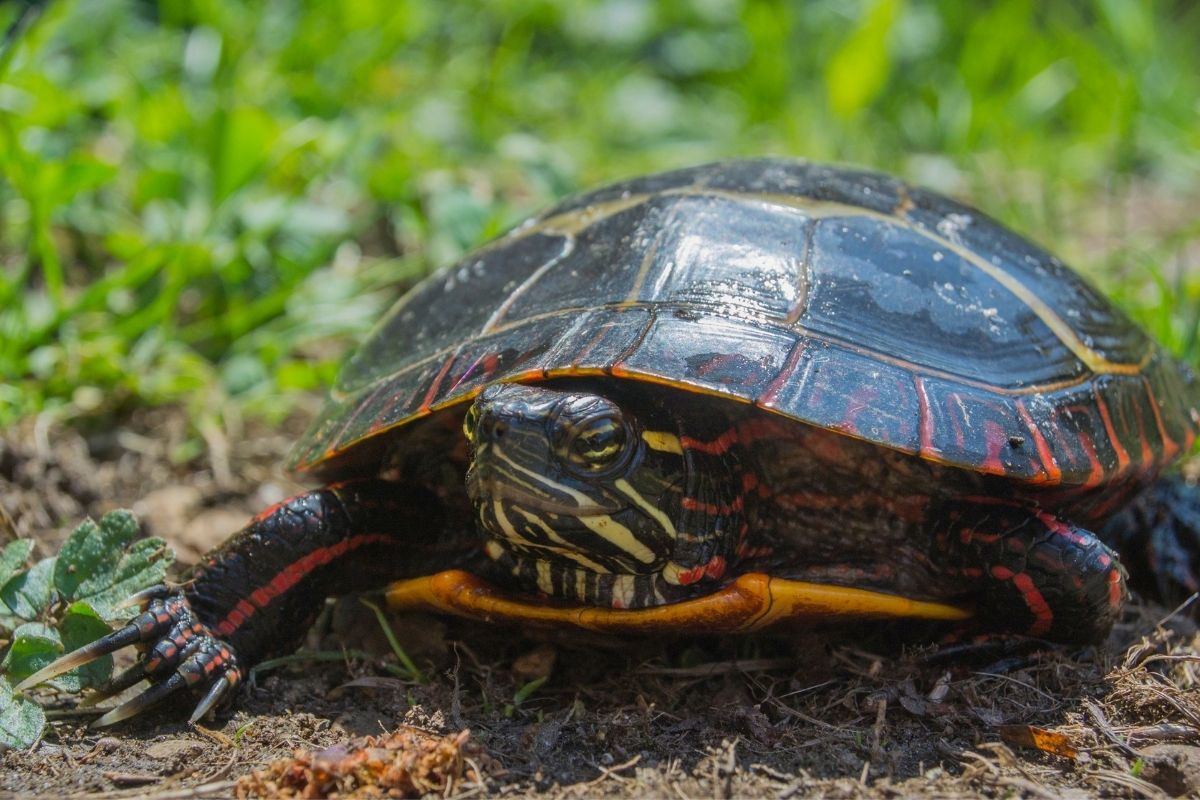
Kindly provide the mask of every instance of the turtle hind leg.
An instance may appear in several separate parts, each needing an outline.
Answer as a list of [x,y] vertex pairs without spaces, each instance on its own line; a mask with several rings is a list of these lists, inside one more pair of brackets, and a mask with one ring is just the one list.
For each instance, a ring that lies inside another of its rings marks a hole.
[[1200,591],[1200,486],[1189,483],[1180,475],[1173,475],[1156,481],[1121,512],[1110,519],[1100,531],[1101,538],[1121,553],[1123,562],[1129,567],[1131,585],[1141,593],[1173,606]]
[[943,511],[944,524],[936,532],[935,549],[946,573],[968,580],[975,588],[980,622],[988,630],[1021,634],[1056,642],[1085,644],[1097,642],[1107,635],[1120,612],[1127,595],[1124,570],[1113,551],[1088,530],[1075,526],[1035,507],[1001,498],[966,498]]

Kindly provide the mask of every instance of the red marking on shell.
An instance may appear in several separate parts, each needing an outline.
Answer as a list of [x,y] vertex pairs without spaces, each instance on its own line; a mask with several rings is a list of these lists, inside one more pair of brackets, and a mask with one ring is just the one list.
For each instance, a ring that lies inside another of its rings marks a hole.
[[1146,435],[1145,424],[1142,407],[1139,403],[1133,403],[1134,412],[1137,420],[1137,431],[1141,447],[1141,461],[1138,466],[1143,470],[1149,469],[1152,465],[1154,461],[1154,455],[1153,450],[1150,445],[1149,439]]
[[1117,435],[1112,421],[1110,411],[1101,391],[1097,387],[1093,392],[1106,432],[1114,450],[1117,460],[1117,474],[1124,473],[1129,468],[1130,458]]
[[718,579],[722,577],[726,570],[726,561],[723,556],[717,555],[712,558],[704,567],[704,572],[706,576],[712,579]]
[[264,586],[257,588],[249,594],[252,604],[243,599],[213,629],[219,636],[228,636],[234,632],[260,609],[266,607],[272,600],[288,591],[313,570],[330,563],[350,551],[371,543],[391,541],[391,537],[383,534],[363,534],[348,538],[326,547],[315,550],[285,567]]
[[920,453],[929,456],[938,454],[933,445],[933,422],[930,414],[929,401],[925,382],[918,376],[914,376],[914,383],[916,388],[919,408]]
[[1103,466],[1100,462],[1095,446],[1089,434],[1080,430],[1078,434],[1078,440],[1091,466],[1088,476],[1084,482],[1084,488],[1093,488],[1102,484],[1105,479],[1105,472]]
[[804,339],[800,339],[792,347],[781,370],[764,391],[756,400],[756,404],[765,407],[772,407],[780,392],[793,376],[796,367],[806,347]]
[[328,439],[330,444],[320,460],[324,460],[335,456],[347,443],[345,438],[347,431],[352,430],[357,419],[366,409],[373,408],[376,398],[390,386],[390,381],[384,381],[377,387],[361,402],[352,410],[345,414],[345,418],[335,434]]
[[853,391],[847,399],[847,405],[844,418],[836,428],[849,434],[858,435],[859,431],[857,424],[857,417],[864,411],[875,406],[879,393],[875,387],[869,386],[862,386]]
[[485,378],[490,376],[495,373],[500,363],[500,356],[496,353],[490,353],[483,356],[479,361],[482,371]]
[[1153,414],[1163,445],[1163,459],[1170,462],[1180,451],[1180,446],[1166,432],[1158,403],[1148,380],[1142,376],[1142,382],[1146,392],[1148,402]]
[[1005,468],[1001,456],[1008,443],[1008,439],[1002,427],[997,423],[988,419],[984,424],[986,455],[982,466],[984,471],[992,474],[1001,475],[1005,474]]
[[957,449],[961,452],[966,449],[966,437],[961,422],[963,420],[969,419],[969,413],[963,400],[962,394],[958,393],[949,393],[946,401],[955,403],[958,407],[959,412],[958,416],[954,413],[952,408],[947,408],[947,417],[951,424],[954,431],[954,438]]
[[1051,483],[1061,483],[1062,475],[1061,471],[1046,440],[1041,431],[1026,408],[1023,400],[1017,400],[1016,405],[1017,409],[1030,432],[1033,439],[1041,461],[1046,480]]

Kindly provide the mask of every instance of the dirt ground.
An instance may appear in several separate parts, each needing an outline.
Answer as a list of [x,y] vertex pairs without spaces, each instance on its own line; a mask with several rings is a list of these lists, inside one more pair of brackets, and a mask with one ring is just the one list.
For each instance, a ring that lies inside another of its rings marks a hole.
[[[423,682],[402,681],[385,670],[393,658],[373,617],[345,600],[332,608],[310,636],[309,646],[320,653],[259,674],[235,707],[202,726],[186,726],[184,708],[159,709],[103,733],[86,728],[94,713],[77,710],[68,698],[57,705],[44,739],[29,751],[0,754],[0,796],[137,796],[175,798],[232,796],[237,779],[300,750],[315,750],[407,725],[438,735],[469,731],[469,744],[454,740],[463,770],[438,792],[446,796],[765,797],[1129,797],[1200,796],[1200,636],[1187,615],[1135,601],[1104,647],[939,661],[917,643],[932,632],[885,628],[811,632],[775,637],[622,642],[545,637],[430,617],[393,618],[393,628],[423,672]],[[183,462],[188,432],[181,412],[140,411],[120,426],[86,433],[31,424],[0,439],[0,543],[18,535],[38,537],[48,554],[82,516],[130,506],[141,516],[147,533],[172,539],[186,562],[241,525],[256,510],[298,489],[276,466],[302,424],[298,419],[273,431],[206,432],[206,454]],[[340,656],[343,647],[376,655]]]

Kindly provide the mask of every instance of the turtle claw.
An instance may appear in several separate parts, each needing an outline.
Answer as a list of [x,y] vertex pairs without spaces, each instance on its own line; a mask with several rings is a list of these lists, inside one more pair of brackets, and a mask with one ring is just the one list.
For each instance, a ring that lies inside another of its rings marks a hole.
[[178,673],[174,673],[162,683],[154,684],[137,696],[109,711],[94,721],[90,727],[96,728],[109,726],[132,717],[159,702],[180,689],[187,686],[187,680]]
[[131,624],[124,628],[64,655],[27,677],[14,687],[16,691],[24,691],[37,685],[53,679],[71,670],[82,666],[140,640],[139,631]]
[[212,710],[225,696],[234,685],[228,676],[223,676],[209,690],[197,706],[189,718],[189,724],[195,724]]
[[137,592],[113,606],[117,610],[136,607],[141,611],[146,610],[150,602],[156,599],[164,599],[172,595],[176,591],[163,583]]
[[142,652],[136,664],[113,678],[85,703],[90,706],[119,694],[145,678],[151,685],[140,694],[106,713],[94,722],[92,726],[103,727],[128,719],[183,688],[207,690],[192,718],[192,722],[210,711],[243,678],[237,659],[229,645],[214,636],[207,626],[197,619],[185,597],[162,585],[135,595],[125,605],[141,605],[145,610],[121,629],[61,657],[22,681],[16,688],[22,691],[133,644],[142,645]]

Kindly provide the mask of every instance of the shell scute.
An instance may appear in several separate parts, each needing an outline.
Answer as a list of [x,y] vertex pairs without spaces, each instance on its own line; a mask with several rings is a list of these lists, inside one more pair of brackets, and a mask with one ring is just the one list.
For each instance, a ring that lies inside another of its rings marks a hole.
[[762,160],[716,164],[641,178],[570,199],[417,285],[384,319],[347,364],[327,406],[293,456],[293,468],[335,475],[354,467],[367,469],[383,447],[383,434],[438,409],[468,401],[487,383],[583,375],[635,380],[756,404],[776,414],[947,464],[1025,482],[1087,486],[1155,471],[1190,445],[1200,424],[1197,382],[1092,287],[1052,256],[969,207],[874,173],[786,161]]

